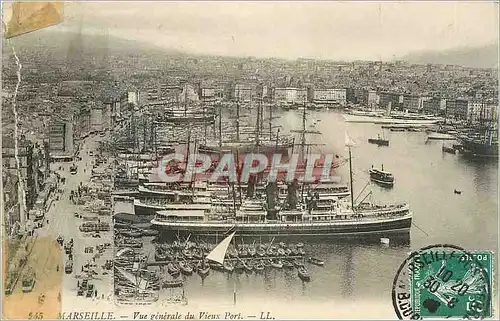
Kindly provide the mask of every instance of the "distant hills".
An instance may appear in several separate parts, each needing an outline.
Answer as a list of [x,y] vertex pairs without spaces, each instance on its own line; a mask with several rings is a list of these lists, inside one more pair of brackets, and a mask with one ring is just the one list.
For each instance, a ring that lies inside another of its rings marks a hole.
[[[179,51],[162,48],[143,42],[128,40],[112,36],[81,34],[70,32],[61,32],[44,29],[17,37],[12,38],[12,43],[19,52],[36,50],[62,57],[68,55],[77,54],[89,55],[98,54],[122,54],[126,55],[133,54],[142,54],[163,55],[168,54],[173,55],[182,53]],[[3,52],[8,53],[11,49],[7,46],[3,46]]]
[[[125,56],[134,55],[157,57],[184,55],[193,56],[173,48],[164,48],[143,42],[123,39],[118,37],[98,35],[80,34],[69,32],[54,31],[48,28],[13,38],[11,39],[18,54],[28,54],[34,51],[41,52],[48,59],[66,59],[70,56],[92,56],[97,57],[116,54]],[[488,46],[460,48],[442,51],[424,51],[411,53],[396,59],[407,61],[414,64],[425,64],[430,63],[434,64],[457,65],[475,68],[498,68],[498,44],[492,44]],[[10,56],[10,47],[6,45],[3,49],[3,55]]]
[[474,68],[498,68],[499,64],[498,63],[499,56],[498,55],[498,43],[480,47],[473,47],[459,48],[442,51],[428,51],[411,53],[405,56],[398,58],[398,60],[403,60],[415,64],[425,64],[430,63],[434,64],[457,65]]

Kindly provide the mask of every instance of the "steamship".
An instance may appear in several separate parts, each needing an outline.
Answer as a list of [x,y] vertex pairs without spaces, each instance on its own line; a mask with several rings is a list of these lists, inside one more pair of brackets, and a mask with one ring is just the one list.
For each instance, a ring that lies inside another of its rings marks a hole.
[[[287,197],[283,203],[279,203],[279,197],[270,197],[271,193],[267,195],[266,202],[253,198],[244,201],[239,209],[229,210],[224,214],[205,209],[194,209],[157,212],[151,223],[166,235],[196,235],[215,238],[234,230],[239,236],[308,237],[367,238],[378,237],[401,237],[408,238],[412,221],[412,213],[407,203],[384,205],[377,205],[364,201],[355,205],[353,194],[349,192],[351,203],[342,198],[320,197],[319,193],[310,193],[301,201],[297,201],[298,182],[295,181],[287,187]],[[349,149],[349,160],[351,176],[351,192],[352,190],[352,179],[351,154]]]

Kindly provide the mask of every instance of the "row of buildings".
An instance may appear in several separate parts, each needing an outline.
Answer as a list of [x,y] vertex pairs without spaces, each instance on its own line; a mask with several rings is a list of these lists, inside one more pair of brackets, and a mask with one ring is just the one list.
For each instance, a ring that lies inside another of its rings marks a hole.
[[[262,84],[254,85],[233,84],[232,88],[228,89],[222,86],[216,87],[199,88],[199,99],[206,102],[211,102],[219,100],[230,100],[244,102],[254,101],[262,98],[265,101],[279,105],[303,105],[303,104],[328,107],[336,106],[341,107],[356,105],[371,109],[385,109],[389,108],[392,110],[443,116],[458,120],[476,120],[480,118],[491,119],[496,113],[497,107],[494,99],[484,99],[480,96],[460,98],[442,97],[438,95],[421,95],[398,93],[400,92],[360,88],[298,88],[294,87],[274,88]],[[178,87],[178,95],[182,92],[182,88]]]
[[[2,164],[3,196],[6,230],[9,234],[12,229],[16,228],[16,221],[20,224],[17,228],[23,226],[27,219],[32,220],[36,218],[30,216],[30,210],[34,207],[40,192],[44,189],[45,184],[50,174],[49,169],[49,157],[48,144],[42,144],[34,143],[24,137],[18,140],[18,154],[15,153],[15,143],[13,138],[4,134],[2,141]],[[19,162],[19,172],[17,169],[17,162]]]

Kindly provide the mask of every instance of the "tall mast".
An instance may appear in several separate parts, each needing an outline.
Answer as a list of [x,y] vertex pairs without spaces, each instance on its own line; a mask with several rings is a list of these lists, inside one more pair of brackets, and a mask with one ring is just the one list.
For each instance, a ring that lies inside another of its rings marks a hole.
[[272,137],[272,122],[273,116],[272,111],[272,107],[273,106],[269,105],[269,138],[271,141]]
[[222,145],[222,106],[223,105],[219,104],[219,136],[219,147],[223,146]]
[[191,132],[191,128],[189,125],[188,132],[187,145],[186,160],[185,158],[186,164],[186,169],[184,170],[188,171],[188,163],[190,151]]
[[206,112],[205,108],[206,110],[205,104],[203,104],[203,116],[204,132],[204,143],[206,146],[207,140],[207,129],[206,116]]
[[351,148],[351,146],[348,146],[349,154],[349,166],[351,191],[351,207],[354,212],[354,198],[353,181],[352,163]]
[[260,144],[260,139],[261,121],[261,115],[260,102],[259,102],[257,110],[256,130],[256,145],[259,146]]
[[302,126],[301,145],[301,153],[300,158],[303,162],[304,161],[305,153],[304,155],[305,150],[306,138],[305,140],[306,128],[306,114],[305,101],[304,104],[303,114],[302,121]]
[[187,83],[184,88],[184,116],[188,115],[187,114]]
[[259,96],[259,102],[260,120],[259,124],[260,128],[259,130],[262,134],[263,133],[264,127],[264,117],[263,100],[263,93],[261,92]]
[[240,111],[239,98],[240,100],[239,87],[238,89],[237,106],[237,108],[236,113],[237,111],[236,120],[236,139],[238,143],[240,140],[239,134],[240,116]]
[[[190,184],[190,188],[192,188],[192,195],[194,198],[194,185],[196,173],[196,171],[194,171],[194,175],[193,173],[192,178]],[[195,158],[194,156],[195,164],[194,162],[193,166],[196,167],[197,151],[197,141],[195,138],[194,145],[194,152]]]

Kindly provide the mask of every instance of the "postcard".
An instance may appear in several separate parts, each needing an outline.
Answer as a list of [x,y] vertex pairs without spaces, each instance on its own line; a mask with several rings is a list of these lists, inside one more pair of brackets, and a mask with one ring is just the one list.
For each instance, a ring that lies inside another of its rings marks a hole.
[[3,1],[2,6],[2,184],[2,319],[127,320],[487,319],[498,319],[498,56],[499,19],[498,2],[203,1],[163,1],[21,2]]

